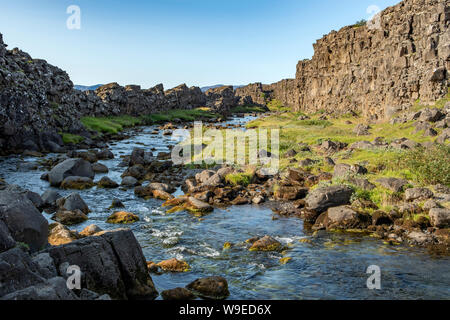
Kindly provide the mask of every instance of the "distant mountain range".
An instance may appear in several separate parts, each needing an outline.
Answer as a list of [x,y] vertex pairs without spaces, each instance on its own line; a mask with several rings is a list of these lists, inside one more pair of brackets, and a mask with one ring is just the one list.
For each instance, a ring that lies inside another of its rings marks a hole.
[[78,85],[74,85],[74,88],[78,90],[83,91],[95,90],[103,85],[104,84],[99,84],[95,85],[89,86]]
[[[100,87],[104,85],[102,84],[98,84],[96,85],[89,86],[79,85],[74,85],[74,88],[78,90],[83,91],[95,90]],[[202,92],[206,92],[207,90],[224,86],[223,84],[219,84],[217,85],[201,87]],[[234,86],[233,85],[234,89],[239,88],[245,86],[243,85],[236,85],[238,86]]]

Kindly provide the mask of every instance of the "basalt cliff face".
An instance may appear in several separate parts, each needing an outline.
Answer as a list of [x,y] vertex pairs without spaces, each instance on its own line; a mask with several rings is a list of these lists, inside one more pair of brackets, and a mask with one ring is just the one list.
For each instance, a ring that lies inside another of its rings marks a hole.
[[[4,154],[25,150],[57,152],[62,151],[63,142],[60,134],[64,132],[89,137],[90,133],[85,129],[80,120],[83,116],[103,116],[126,115],[138,116],[175,109],[190,109],[198,107],[208,106],[220,113],[225,113],[232,107],[238,104],[241,99],[235,96],[233,90],[228,87],[219,87],[204,93],[197,87],[188,88],[185,84],[166,91],[161,84],[149,89],[143,89],[139,86],[131,85],[123,87],[116,83],[107,84],[98,88],[94,91],[83,91],[75,90],[72,82],[66,72],[40,59],[34,59],[28,54],[16,48],[12,50],[7,50],[7,45],[3,43],[3,38],[0,33],[0,153]],[[245,103],[252,103],[251,99],[247,98]]]
[[254,84],[235,90],[238,96],[251,96],[257,103],[264,103],[267,98],[276,99],[297,110],[312,112],[322,110],[329,112],[345,113],[351,110],[360,112],[367,117],[374,119],[381,119],[389,107],[406,109],[419,99],[424,104],[431,103],[440,98],[448,92],[450,63],[450,33],[448,29],[450,22],[450,2],[446,0],[404,0],[397,5],[382,11],[375,19],[364,26],[348,26],[337,32],[333,31],[314,44],[314,56],[309,60],[302,60],[297,64],[296,79],[287,79],[270,85]]

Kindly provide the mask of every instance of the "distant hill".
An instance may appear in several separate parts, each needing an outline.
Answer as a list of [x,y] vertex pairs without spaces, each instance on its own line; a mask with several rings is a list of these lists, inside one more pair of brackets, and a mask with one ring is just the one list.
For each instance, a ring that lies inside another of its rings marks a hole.
[[[219,85],[207,86],[201,88],[202,92],[206,92],[207,90],[220,87],[225,86],[222,84],[217,84]],[[235,89],[238,88],[245,86],[243,85],[237,85],[232,87]]]
[[78,85],[74,85],[74,88],[78,90],[83,91],[95,90],[100,87],[104,85],[102,84],[96,84],[98,85],[88,86]]

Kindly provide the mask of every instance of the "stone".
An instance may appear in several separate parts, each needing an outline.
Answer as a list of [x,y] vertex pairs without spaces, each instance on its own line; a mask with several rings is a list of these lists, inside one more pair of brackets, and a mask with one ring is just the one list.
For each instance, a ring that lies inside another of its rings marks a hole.
[[375,181],[385,188],[395,192],[400,192],[404,189],[402,188],[407,185],[408,183],[409,182],[403,179],[393,178],[380,178]]
[[156,199],[164,200],[165,201],[170,200],[174,198],[174,196],[173,196],[167,192],[160,190],[153,190],[153,197]]
[[346,178],[352,175],[365,174],[367,173],[367,169],[363,167],[358,165],[338,164],[337,164],[334,169],[333,178]]
[[281,251],[283,247],[281,243],[273,238],[269,236],[264,236],[253,243],[249,250],[252,251]]
[[114,159],[114,155],[110,150],[105,148],[100,151],[96,153],[97,158],[100,160],[105,160]]
[[362,178],[360,178],[350,177],[348,180],[350,183],[364,190],[372,190],[376,188],[377,187],[366,179]]
[[431,223],[434,227],[439,228],[445,228],[450,227],[450,209],[446,208],[434,208],[429,211],[430,220],[431,218]]
[[62,189],[83,190],[92,188],[95,184],[91,178],[74,176],[71,176],[64,179],[60,186]]
[[308,167],[313,165],[318,161],[315,161],[311,159],[307,158],[307,159],[302,160],[299,162],[299,166],[302,167]]
[[372,128],[368,125],[362,124],[358,124],[355,128],[353,132],[354,133],[358,136],[361,136],[370,135],[369,130]]
[[109,171],[108,167],[102,164],[98,163],[94,163],[93,165],[92,163],[92,168],[95,173],[105,173],[105,174],[109,172]]
[[360,141],[353,143],[349,148],[353,150],[354,149],[367,150],[374,149],[375,147],[375,145],[368,141]]
[[113,199],[111,206],[110,205],[109,209],[118,208],[125,208],[125,205],[118,199]]
[[56,221],[64,225],[74,225],[82,223],[88,220],[88,218],[84,213],[79,210],[74,210],[76,211],[59,211],[55,214],[53,215],[52,220]]
[[228,288],[228,284],[225,278],[215,276],[217,277],[210,277],[198,279],[192,282],[185,287],[198,296],[205,299],[220,300],[226,299],[230,294]]
[[193,197],[189,197],[188,200],[188,205],[189,205],[186,209],[190,212],[194,214],[203,215],[211,212],[215,209],[210,205]]
[[329,208],[338,206],[348,204],[353,193],[352,189],[346,186],[338,186],[333,186],[320,188],[316,189],[309,193],[305,200],[306,202],[306,207],[310,210],[314,211],[319,214],[325,211]]
[[327,214],[327,230],[340,229],[349,229],[360,228],[363,223],[368,221],[363,221],[361,215],[347,206],[342,206],[338,207],[329,208]]
[[156,298],[158,295],[148,271],[145,259],[139,244],[131,231],[127,229],[120,229],[113,231],[104,233],[98,236],[85,238],[71,243],[56,247],[49,248],[47,251],[54,261],[57,268],[65,263],[79,266],[82,271],[81,284],[83,288],[98,293],[99,295],[108,294],[112,299],[149,300]]
[[121,212],[116,212],[108,217],[107,222],[107,223],[116,224],[129,224],[134,223],[140,220],[139,216],[135,215],[135,214],[123,211],[119,211]]
[[0,220],[9,231],[10,236],[17,242],[21,242],[27,244],[32,252],[40,250],[46,246],[48,233],[48,225],[47,221],[37,209],[31,201],[25,195],[21,193],[4,190],[5,191],[0,191]]
[[160,292],[163,299],[163,300],[176,301],[181,301],[194,300],[197,298],[196,297],[192,292],[185,288],[174,288],[176,289],[171,289]]
[[291,201],[297,200],[305,198],[308,192],[308,189],[306,188],[301,187],[297,186],[278,186],[274,191],[274,195],[276,199],[282,200]]
[[63,225],[64,224],[58,223],[54,223],[49,226],[49,228],[48,243],[53,246],[57,246],[65,244],[70,243],[79,239],[80,239],[80,237],[77,233],[73,232]]
[[70,211],[74,211],[79,210],[85,214],[87,214],[91,211],[87,205],[78,193],[73,193],[68,196],[64,198],[59,199],[57,203],[58,206],[60,210]]
[[133,177],[129,176],[127,176],[122,179],[121,185],[127,187],[134,187],[138,185],[139,183],[137,179]]
[[52,186],[59,187],[65,178],[73,176],[80,177],[85,177],[90,179],[94,179],[95,175],[94,171],[92,170],[92,166],[89,162],[82,159],[68,159],[55,166],[49,173],[49,181]]
[[443,144],[448,140],[450,139],[450,128],[447,128],[442,131],[442,132],[438,137],[436,140],[437,143]]
[[383,225],[392,225],[393,223],[393,221],[391,217],[386,213],[382,211],[375,211],[372,215],[372,225],[376,226]]
[[157,264],[158,267],[165,271],[174,272],[187,272],[191,269],[188,263],[184,261],[177,260],[176,258],[171,258],[173,259],[166,260],[161,262]]
[[119,187],[119,184],[112,180],[108,177],[102,177],[97,183],[97,187],[100,188],[113,189]]
[[83,229],[80,233],[80,235],[85,236],[85,237],[92,236],[98,233],[103,231],[101,228],[96,225],[92,224]]
[[15,247],[16,243],[9,232],[8,228],[7,227],[4,222],[0,220],[0,253],[1,253]]
[[2,300],[18,300],[22,301],[31,300],[46,300],[48,301],[61,300],[65,301],[70,300],[79,300],[75,293],[67,288],[66,279],[59,277],[54,277],[54,278],[46,280],[33,286],[28,287],[24,289],[13,292],[0,298]]
[[199,173],[195,176],[195,180],[200,184],[203,184],[209,180],[212,176],[216,174],[216,172],[211,170],[205,170],[200,173]]
[[57,200],[62,197],[61,196],[57,191],[53,190],[48,190],[44,192],[41,197],[43,201],[44,206],[47,207],[51,207],[56,206],[56,200]]
[[296,156],[297,154],[297,153],[294,149],[290,149],[290,150],[286,152],[285,157],[287,158],[291,158]]
[[168,193],[172,193],[176,191],[175,188],[171,187],[167,184],[163,183],[157,183],[153,182],[155,183],[150,183],[148,186],[153,189],[155,190],[162,191]]
[[426,188],[412,188],[405,190],[405,200],[408,201],[421,200],[425,200],[433,197],[434,195],[432,191]]

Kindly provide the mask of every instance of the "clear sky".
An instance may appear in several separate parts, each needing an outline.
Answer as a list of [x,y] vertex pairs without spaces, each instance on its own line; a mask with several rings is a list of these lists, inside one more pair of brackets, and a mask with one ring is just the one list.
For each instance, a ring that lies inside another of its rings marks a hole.
[[[0,0],[0,30],[9,48],[18,47],[29,53],[35,58],[41,58],[67,71],[75,84],[91,85],[101,83],[117,82],[122,85],[137,84],[145,88],[161,83],[168,89],[184,82],[189,86],[204,86],[218,84],[247,84],[253,82],[270,83],[295,76],[295,66],[299,60],[312,57],[313,51],[312,44],[325,34],[371,16],[366,11],[369,6],[375,5],[382,9],[399,2],[399,0],[193,0],[16,0]],[[69,30],[65,24],[69,16],[66,12],[68,5],[78,5],[81,10],[81,30]]]

